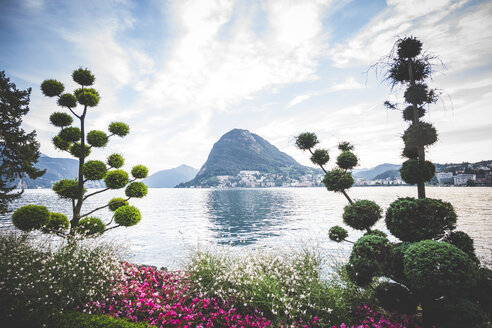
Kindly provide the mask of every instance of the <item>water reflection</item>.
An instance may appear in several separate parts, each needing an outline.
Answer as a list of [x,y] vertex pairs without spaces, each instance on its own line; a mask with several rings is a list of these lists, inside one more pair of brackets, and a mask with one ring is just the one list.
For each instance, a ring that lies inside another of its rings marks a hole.
[[206,214],[211,223],[209,229],[215,236],[216,242],[220,244],[229,244],[234,245],[243,244],[247,245],[255,243],[259,240],[269,237],[280,236],[282,230],[285,229],[292,216],[290,212],[293,207],[294,200],[290,194],[275,190],[265,190],[233,189],[231,190],[213,190],[208,193],[206,204]]

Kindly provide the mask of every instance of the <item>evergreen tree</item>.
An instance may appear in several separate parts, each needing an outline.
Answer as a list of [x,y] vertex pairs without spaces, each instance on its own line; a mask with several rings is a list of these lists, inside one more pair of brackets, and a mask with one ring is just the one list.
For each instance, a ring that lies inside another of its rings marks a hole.
[[36,132],[26,133],[21,127],[22,119],[29,111],[29,107],[31,89],[23,90],[18,90],[15,84],[10,82],[10,78],[7,78],[4,71],[0,71],[0,214],[7,213],[9,203],[20,197],[23,191],[13,192],[16,186],[13,184],[14,180],[27,176],[34,179],[44,174],[46,172],[37,169],[32,165],[37,162],[40,155],[39,148],[39,144],[36,140]]
[[[78,178],[73,180],[64,179],[55,183],[52,188],[60,198],[71,201],[73,214],[70,222],[64,214],[50,212],[43,206],[30,205],[22,207],[15,211],[12,217],[13,222],[16,227],[25,231],[36,229],[41,229],[46,232],[52,232],[62,236],[73,236],[77,233],[86,236],[92,236],[101,234],[108,230],[122,226],[132,226],[138,223],[141,219],[140,211],[135,207],[128,204],[129,198],[141,198],[147,195],[147,188],[145,184],[136,180],[145,178],[149,172],[144,165],[135,165],[130,172],[134,179],[129,179],[129,174],[120,168],[124,165],[124,158],[119,154],[111,154],[105,162],[97,160],[85,161],[93,148],[105,147],[112,136],[125,137],[130,131],[129,126],[121,122],[113,122],[108,125],[109,134],[102,131],[94,130],[86,132],[85,119],[90,110],[99,104],[99,93],[92,86],[95,80],[94,75],[87,69],[79,68],[72,73],[73,80],[81,86],[72,93],[64,93],[64,85],[59,81],[52,79],[45,80],[41,85],[41,90],[46,97],[56,97],[58,106],[67,110],[71,115],[64,112],[55,112],[50,116],[50,120],[53,125],[60,128],[59,133],[52,140],[55,147],[62,151],[66,151],[79,160]],[[125,188],[126,198],[114,198],[105,205],[82,213],[83,205],[88,198],[109,190]],[[108,208],[114,212],[111,222],[103,223],[100,218],[89,216],[102,208]],[[87,181],[97,181],[103,179],[106,185],[105,189],[88,193],[84,186]],[[73,125],[73,116],[78,120],[79,127]],[[65,232],[70,227],[69,235]]]

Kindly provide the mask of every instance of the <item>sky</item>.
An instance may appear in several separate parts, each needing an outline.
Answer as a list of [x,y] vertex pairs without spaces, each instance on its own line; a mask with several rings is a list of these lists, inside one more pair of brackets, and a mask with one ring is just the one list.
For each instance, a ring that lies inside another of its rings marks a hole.
[[336,145],[341,141],[353,142],[362,167],[372,167],[384,163],[401,163],[402,135],[407,126],[399,112],[384,109],[384,100],[402,102],[403,88],[393,88],[384,78],[384,71],[370,68],[390,52],[399,37],[414,36],[421,40],[425,51],[438,57],[429,85],[441,91],[440,101],[429,107],[425,120],[432,122],[438,130],[439,141],[428,149],[427,158],[436,163],[470,162],[492,160],[492,1],[444,0],[338,0],[189,0],[164,1],[98,0],[68,1],[30,0],[0,0],[0,68],[21,89],[32,88],[30,111],[24,120],[25,131],[36,130],[42,153],[54,157],[70,157],[67,153],[56,150],[50,141],[59,129],[49,124],[49,114],[60,110],[55,99],[44,97],[39,89],[42,81],[49,78],[60,80],[69,92],[78,87],[71,79],[71,72],[80,67],[90,69],[96,77],[94,86],[102,96],[99,105],[89,110],[86,121],[86,128],[106,131],[110,122],[121,121],[130,125],[131,132],[126,138],[112,137],[106,148],[94,150],[90,159],[102,159],[114,152],[124,155],[128,167],[138,164],[147,165],[151,173],[185,164],[198,168],[204,164],[213,145],[223,134],[235,128],[246,129],[261,136],[302,164],[312,166],[308,154],[295,148],[295,136],[303,132],[315,132],[321,142],[320,147],[329,149],[333,159],[337,154]]

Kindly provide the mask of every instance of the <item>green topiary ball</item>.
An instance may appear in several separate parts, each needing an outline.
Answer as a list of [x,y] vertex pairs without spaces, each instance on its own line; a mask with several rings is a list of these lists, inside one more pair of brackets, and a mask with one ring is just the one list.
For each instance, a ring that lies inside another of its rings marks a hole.
[[55,126],[59,127],[63,127],[68,126],[72,124],[73,120],[71,116],[65,113],[61,112],[55,112],[50,115],[50,122]]
[[133,167],[131,171],[132,176],[137,179],[142,179],[146,178],[148,174],[148,170],[145,166],[141,165],[137,165]]
[[382,210],[379,205],[372,201],[366,200],[358,200],[352,204],[348,205],[344,208],[343,219],[344,223],[355,229],[360,230],[367,230],[377,222],[382,216]]
[[132,226],[137,224],[141,219],[141,214],[140,212],[136,207],[127,205],[128,206],[123,206],[118,208],[115,212],[114,215],[114,219],[116,223],[122,226]]
[[324,149],[316,149],[310,159],[315,164],[322,166],[328,163],[329,159],[330,159],[328,151]]
[[488,327],[483,325],[487,320],[486,315],[477,302],[463,297],[453,297],[451,298],[444,298],[437,301],[431,305],[430,310],[432,317],[432,323],[437,325],[437,327],[454,328],[473,327],[477,328],[482,327]]
[[313,148],[316,144],[320,143],[319,142],[315,133],[314,133],[307,132],[299,134],[296,138],[296,142],[295,143],[298,148],[302,150],[307,150]]
[[120,169],[116,169],[118,170],[112,170],[107,172],[106,176],[104,179],[105,185],[106,183],[107,188],[114,189],[119,189],[125,187],[129,180],[128,179],[128,173]]
[[88,218],[84,218],[79,221],[79,225],[77,228],[77,232],[85,236],[94,236],[102,234],[106,228],[105,224],[98,218],[96,217],[86,217]]
[[57,102],[59,106],[63,107],[72,108],[76,107],[77,105],[77,99],[73,95],[69,93],[65,93],[60,96]]
[[61,231],[66,230],[68,229],[70,224],[68,219],[67,216],[61,213],[51,212],[49,221],[44,227],[48,232],[53,231]]
[[79,68],[72,73],[72,77],[75,82],[81,85],[85,86],[89,86],[93,84],[95,80],[95,76],[91,73],[91,71],[87,69]]
[[111,154],[107,159],[107,163],[110,167],[115,168],[119,168],[123,166],[124,164],[124,159],[121,155],[117,154]]
[[348,234],[347,230],[340,226],[333,226],[329,231],[329,236],[330,240],[337,242],[341,242],[345,240],[348,236]]
[[352,177],[351,173],[341,169],[334,169],[327,173],[322,181],[325,185],[329,191],[341,192],[349,188],[353,185],[354,181]]
[[92,160],[87,162],[82,166],[82,173],[87,180],[95,181],[99,180],[104,179],[107,173],[107,168],[105,164],[101,161],[96,160]]
[[393,312],[397,312],[407,314],[414,314],[417,309],[418,302],[415,296],[411,294],[409,290],[400,284],[388,282],[382,282],[376,287],[375,292],[375,296],[380,303],[383,308],[389,311]]
[[410,245],[404,253],[403,262],[403,270],[408,282],[410,289],[416,291],[420,297],[427,298],[438,298],[444,296],[459,295],[468,293],[475,284],[478,272],[477,266],[470,260],[469,256],[455,246],[448,243],[440,242],[432,240],[424,240]]
[[64,91],[64,87],[62,83],[56,80],[52,79],[49,79],[42,82],[41,87],[42,93],[46,96],[50,97],[59,96]]
[[441,200],[428,198],[418,199],[408,197],[406,198],[399,198],[390,205],[386,212],[385,222],[388,229],[393,235],[403,241],[412,242],[420,241],[426,239],[439,239],[443,237],[447,231],[454,230],[456,225],[457,217],[452,205],[448,202],[445,202]]
[[108,204],[109,209],[114,212],[115,211],[120,207],[124,206],[128,206],[129,204],[125,199],[121,198],[112,198]]
[[95,89],[91,88],[79,88],[74,91],[75,96],[80,104],[85,106],[92,107],[96,107],[99,102],[99,98],[100,100],[99,94]]
[[23,231],[30,231],[36,229],[40,229],[48,223],[50,219],[50,213],[45,206],[33,205],[27,205],[17,209],[12,215],[12,222],[15,227]]
[[443,241],[451,244],[457,247],[464,252],[469,255],[472,260],[478,265],[480,263],[475,253],[474,242],[472,238],[468,236],[465,232],[459,231],[452,231],[444,237]]
[[84,147],[85,151],[82,150],[81,144],[77,143],[73,143],[70,148],[70,150],[69,150],[71,155],[77,158],[84,158],[89,156],[91,151],[89,146],[88,145],[84,145]]
[[129,134],[130,130],[128,125],[124,123],[120,122],[112,122],[109,126],[108,128],[109,132],[120,137],[123,137]]
[[429,181],[434,177],[435,173],[435,165],[428,161],[420,162],[416,159],[409,159],[403,163],[400,169],[401,178],[406,182],[410,184],[417,184],[421,182],[425,182]]
[[402,137],[403,141],[404,141],[405,145],[414,147],[421,146],[426,146],[434,144],[437,140],[437,132],[433,125],[429,123],[425,122],[418,122],[418,123],[410,125],[408,129],[404,133]]
[[[388,72],[387,77],[394,82],[410,82],[409,68],[408,61],[400,59],[395,59]],[[417,59],[416,61],[415,59],[412,66],[413,70],[413,77],[415,81],[420,81],[426,79],[430,75],[431,71],[431,66],[424,60]]]
[[94,147],[105,147],[108,141],[108,137],[106,133],[102,131],[95,130],[91,130],[87,135],[87,140],[88,144]]
[[406,37],[397,41],[397,53],[400,58],[404,59],[413,58],[417,56],[421,53],[422,47],[422,42],[417,39],[414,37]]
[[349,151],[343,151],[337,158],[337,165],[341,168],[347,170],[351,169],[357,166],[358,160],[358,159],[355,154]]
[[346,151],[351,151],[355,148],[354,147],[350,142],[343,141],[338,144],[338,149],[343,152]]
[[[413,121],[414,119],[414,107],[412,106],[407,106],[403,111],[403,119],[407,121]],[[426,112],[424,108],[422,107],[418,107],[417,110],[417,114],[418,118],[420,118],[424,116]]]
[[386,238],[387,238],[387,234],[384,232],[380,230],[376,229],[372,230],[370,230],[364,233],[364,236],[369,235],[375,235],[380,236]]
[[418,159],[418,148],[414,146],[405,146],[402,152],[402,156],[406,158],[413,159]]
[[412,85],[408,87],[404,94],[405,101],[408,103],[412,104],[421,105],[425,103],[431,102],[431,98],[429,94],[428,87],[426,84],[422,83],[417,83],[414,85]]
[[58,136],[65,141],[70,142],[76,142],[80,140],[81,138],[81,131],[79,128],[75,127],[67,127],[63,129],[59,132]]
[[125,194],[128,197],[138,198],[142,198],[147,195],[148,190],[146,185],[144,183],[140,182],[132,182],[126,187]]
[[61,150],[66,151],[70,149],[71,143],[62,139],[58,136],[56,136],[52,138],[52,142],[56,148],[60,149]]
[[[53,184],[52,189],[53,190],[57,193],[59,197],[67,199],[76,199],[79,197],[78,188],[78,181],[76,180],[64,179]],[[84,188],[82,192],[83,195],[86,191],[86,189]]]

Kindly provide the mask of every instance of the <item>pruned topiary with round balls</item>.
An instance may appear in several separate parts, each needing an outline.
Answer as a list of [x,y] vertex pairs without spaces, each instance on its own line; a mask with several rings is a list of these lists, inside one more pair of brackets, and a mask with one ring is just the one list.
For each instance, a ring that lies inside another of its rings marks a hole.
[[109,201],[108,206],[109,209],[114,212],[115,211],[120,207],[129,205],[128,201],[123,198],[114,198]]
[[118,170],[112,170],[107,172],[106,176],[104,179],[105,185],[106,183],[107,188],[114,189],[119,189],[125,187],[127,183],[128,185],[129,179],[128,173],[120,169],[116,169]]
[[402,152],[402,156],[409,159],[418,159],[418,148],[414,146],[406,146],[406,144]]
[[[394,81],[392,83],[399,82],[410,82],[409,67],[407,60],[396,59],[394,62],[388,73],[388,78]],[[422,60],[416,60],[413,64],[413,77],[415,81],[419,81],[423,80],[429,76],[431,72],[428,66],[426,61]]]
[[421,199],[408,197],[404,198],[399,198],[390,205],[386,212],[385,222],[388,229],[391,233],[402,241],[415,242],[427,239],[440,239],[449,231],[454,230],[456,226],[457,217],[452,205],[448,202],[436,199],[427,198]]
[[450,231],[443,239],[443,241],[451,244],[455,246],[470,256],[470,257],[475,263],[479,264],[479,261],[475,253],[474,243],[472,238],[464,232],[460,231]]
[[59,96],[64,91],[64,87],[63,84],[56,80],[52,79],[49,79],[44,81],[41,85],[41,89],[44,95],[50,97]]
[[398,57],[403,58],[413,58],[421,54],[422,48],[422,42],[414,37],[406,37],[397,41],[397,51]]
[[69,228],[70,224],[68,219],[67,216],[61,213],[53,212],[51,212],[49,222],[43,227],[49,232],[54,232],[66,230]]
[[71,142],[66,141],[59,137],[60,136],[55,136],[52,138],[52,142],[54,146],[60,150],[66,151],[70,149],[71,145]]
[[81,147],[83,146],[79,143],[76,142],[72,144],[69,150],[70,154],[73,156],[77,158],[84,158],[89,156],[91,152],[90,148],[88,145],[84,145],[84,148]]
[[129,134],[130,130],[128,125],[124,123],[120,122],[112,122],[109,126],[109,132],[120,137],[123,137]]
[[369,230],[364,233],[364,235],[375,235],[380,236],[386,238],[387,238],[387,234],[386,233],[382,231],[377,229],[372,229],[374,230]]
[[[56,192],[59,197],[67,199],[77,199],[80,195],[80,193],[78,189],[78,180],[64,179],[54,183],[52,187],[52,190]],[[85,191],[85,187],[82,191],[82,194],[84,194],[86,190]]]
[[359,200],[351,204],[347,205],[344,209],[343,218],[344,223],[353,228],[359,230],[367,230],[375,224],[382,216],[382,210],[379,205],[372,201],[366,200]]
[[428,87],[426,84],[422,83],[418,83],[409,87],[408,87],[404,94],[405,100],[408,103],[414,104],[421,105],[425,103],[430,102],[429,95]]
[[36,229],[40,229],[48,223],[50,218],[50,213],[45,206],[35,205],[27,205],[19,208],[12,214],[12,222],[15,227],[23,231],[30,231]]
[[95,89],[91,88],[79,88],[74,91],[74,94],[80,104],[83,105],[90,107],[94,107],[98,105],[100,99],[99,94]]
[[128,197],[137,198],[141,198],[147,195],[148,190],[146,185],[144,183],[140,182],[132,182],[126,187],[125,194]]
[[351,143],[346,141],[343,141],[338,144],[338,149],[343,152],[346,151],[351,151],[355,148],[354,147]]
[[[403,119],[407,121],[413,121],[414,119],[414,107],[412,106],[407,106],[403,111]],[[417,108],[417,114],[418,118],[420,118],[424,116],[426,112],[424,108],[420,106],[418,107]]]
[[428,161],[420,162],[416,159],[409,159],[403,163],[400,169],[401,178],[409,184],[417,184],[420,182],[425,182],[429,181],[434,177],[435,173],[435,165]]
[[80,220],[77,228],[77,232],[85,236],[94,236],[102,234],[105,231],[106,227],[104,223],[99,218],[95,217],[88,217]]
[[124,158],[119,154],[111,154],[107,159],[107,163],[110,167],[115,168],[119,168],[123,166],[124,164]]
[[85,86],[89,86],[93,84],[95,80],[95,76],[91,73],[91,71],[87,69],[79,68],[72,73],[72,79],[77,83],[80,85]]
[[324,149],[316,149],[313,153],[310,159],[315,164],[322,166],[328,163],[329,159],[330,159],[328,151]]
[[402,137],[403,141],[404,141],[405,145],[417,147],[415,146],[428,146],[434,144],[437,140],[437,132],[433,125],[429,123],[425,122],[417,122],[419,123],[412,124],[404,133]]
[[57,101],[58,105],[62,107],[73,108],[77,106],[77,100],[74,95],[73,95],[69,93],[65,93],[60,96]]
[[348,234],[347,230],[340,226],[334,226],[330,228],[329,232],[329,236],[330,240],[337,242],[341,242],[345,240],[348,236]]
[[61,112],[55,112],[50,115],[50,121],[54,126],[59,127],[64,127],[69,126],[72,124],[73,120],[71,116],[65,113]]
[[355,167],[358,163],[358,159],[355,154],[354,154],[350,151],[343,151],[337,158],[337,165],[341,168],[347,170],[349,170]]
[[322,181],[325,185],[329,191],[340,192],[350,188],[354,184],[354,180],[350,172],[346,172],[345,170],[336,168],[327,173]]
[[302,150],[308,150],[312,148],[317,144],[319,143],[316,134],[308,132],[307,132],[299,134],[296,138],[296,142],[295,142],[297,147]]
[[143,179],[147,177],[148,173],[148,168],[143,165],[137,165],[132,168],[131,173],[132,176],[137,179]]
[[82,166],[82,173],[84,177],[88,180],[95,181],[99,180],[104,179],[107,173],[107,168],[105,164],[101,161],[96,160],[92,160],[87,162]]
[[87,135],[87,140],[88,144],[94,147],[105,147],[108,141],[108,137],[106,133],[102,131],[95,130],[91,130]]
[[132,226],[138,223],[141,219],[141,214],[140,212],[136,207],[127,205],[128,206],[123,206],[118,208],[114,213],[114,219],[116,223],[122,226]]
[[75,127],[65,127],[59,132],[58,136],[62,139],[69,142],[76,142],[80,140],[81,138],[81,131],[79,128]]
[[407,314],[413,314],[416,312],[418,304],[417,298],[413,295],[410,292],[407,288],[399,284],[391,282],[382,282],[376,287],[375,292],[375,296],[380,303],[383,308],[392,312],[397,312]]

